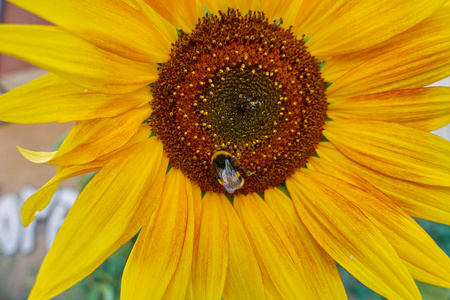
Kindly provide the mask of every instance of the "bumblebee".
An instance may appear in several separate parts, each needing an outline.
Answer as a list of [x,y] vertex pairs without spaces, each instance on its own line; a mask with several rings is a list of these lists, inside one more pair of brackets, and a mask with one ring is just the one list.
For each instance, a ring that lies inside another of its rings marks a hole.
[[228,193],[232,194],[235,190],[239,189],[243,186],[245,181],[240,172],[246,176],[250,175],[246,170],[242,168],[237,165],[237,158],[231,154],[223,150],[218,150],[213,153],[211,160],[211,170],[213,174],[215,174],[218,181],[226,190]]

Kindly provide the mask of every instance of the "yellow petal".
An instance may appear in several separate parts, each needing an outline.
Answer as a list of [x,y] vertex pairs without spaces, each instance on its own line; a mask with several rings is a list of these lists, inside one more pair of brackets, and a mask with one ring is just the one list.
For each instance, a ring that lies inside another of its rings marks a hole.
[[[166,183],[164,187],[164,191],[156,209],[141,231],[128,260],[123,274],[121,290],[121,299],[162,299],[166,292],[172,294],[172,299],[184,299],[188,283],[192,260],[194,232],[194,222],[193,199],[187,196],[193,194],[187,190],[189,181],[178,169],[172,168],[166,176]],[[172,279],[176,279],[174,283],[179,290],[173,290]]]
[[346,196],[350,194],[354,197],[360,197],[368,201],[377,201],[372,196],[351,185],[346,185],[346,193],[337,187],[342,187],[340,179],[333,178],[326,182],[318,181],[312,171],[306,172],[306,169],[300,169],[286,181],[288,190],[291,195],[298,214],[318,243],[342,266],[346,269],[365,285],[381,295],[389,299],[421,299],[420,294],[411,276],[392,247],[379,230]]
[[52,197],[56,191],[61,181],[82,174],[97,170],[101,167],[97,164],[80,165],[71,166],[66,168],[58,167],[57,170],[57,174],[49,181],[31,196],[26,200],[22,206],[21,213],[21,218],[24,225],[26,227],[33,221],[37,212],[41,211],[49,204]]
[[131,139],[122,146],[105,155],[101,156],[94,160],[84,165],[92,165],[97,164],[101,166],[103,166],[118,155],[124,151],[129,147],[142,142],[147,141],[147,140],[151,135],[152,131],[148,124],[145,123],[140,126],[139,130],[135,135],[131,137]]
[[436,135],[393,123],[371,120],[358,120],[350,119],[344,120],[327,122],[323,135],[341,152],[352,160],[362,165],[389,176],[423,184],[450,186],[450,142]]
[[220,194],[209,192],[202,199],[203,212],[201,218],[201,224],[200,231],[195,243],[194,250],[192,270],[193,294],[193,299],[221,299],[223,292],[228,263],[228,253],[229,249],[228,238],[228,222],[223,207],[223,202],[229,202],[224,194]]
[[202,0],[196,0],[196,10],[197,20],[202,18],[204,17],[206,13],[205,8],[201,1]]
[[365,167],[351,160],[338,151],[330,142],[321,142],[317,149],[318,155],[323,159],[334,162],[342,167],[359,175],[382,191],[386,195],[396,201],[404,211],[408,214],[416,217],[450,225],[450,187],[443,187],[419,184],[388,176]]
[[132,6],[141,12],[148,20],[151,24],[151,28],[156,28],[164,39],[164,41],[157,42],[162,44],[164,47],[168,47],[168,51],[170,52],[171,44],[176,42],[178,38],[176,27],[171,24],[157,13],[149,6],[144,2],[140,0],[125,0],[125,2]]
[[106,51],[134,61],[149,62],[163,62],[168,59],[170,51],[170,44],[164,43],[162,36],[157,29],[153,27],[146,17],[137,10],[131,7],[120,0],[97,0],[94,2],[87,0],[50,0],[40,3],[34,1],[18,0],[11,0],[11,2],[41,17],[96,46]]
[[[405,264],[414,279],[424,282],[445,287],[450,287],[450,258],[444,253],[427,233],[392,200],[361,177],[335,164],[313,156],[308,163],[308,169],[315,170],[333,176],[358,187],[364,190],[376,198],[376,201],[366,202],[367,198],[361,197],[355,197],[354,192],[350,195],[345,192],[349,190],[347,184],[338,181],[336,186],[332,186],[336,189],[339,189],[340,193],[361,209],[364,214],[377,226]],[[318,173],[314,173],[314,178],[323,181],[333,180],[335,178]]]
[[[251,10],[252,11],[261,11],[260,1],[254,0],[199,0],[207,10],[213,14],[219,15],[218,10],[225,14],[229,8],[238,9],[243,15],[247,13]],[[263,11],[266,12],[268,11]]]
[[282,12],[280,12],[281,17],[283,22],[279,25],[285,29],[289,29],[295,33],[293,34],[298,36],[299,39],[302,39],[305,32],[301,32],[298,34],[296,34],[295,28],[294,26],[296,22],[297,17],[301,7],[304,2],[303,0],[294,0],[296,1],[291,1],[289,6]]
[[[352,53],[331,57],[321,70],[322,74],[326,81],[333,82],[348,71],[365,62],[369,68],[377,63],[387,64],[391,69],[394,62],[395,64],[397,60],[401,60],[398,65],[395,65],[396,68],[405,63],[414,64],[415,60],[421,56],[422,52],[414,53],[414,47],[426,47],[431,45],[442,38],[441,44],[448,36],[448,29],[450,26],[450,7],[441,7],[426,19],[406,31],[370,48]],[[415,73],[413,68],[407,72],[413,72],[416,76],[429,69],[422,65],[423,70]],[[417,84],[412,87],[420,87],[428,84]],[[410,59],[406,58],[412,54],[416,56]],[[401,51],[403,57],[396,57]],[[374,71],[373,76],[377,77],[378,73]],[[430,72],[425,78],[434,75]],[[378,62],[379,58],[387,61]],[[412,44],[412,51],[408,50]],[[374,83],[380,79],[375,79]],[[391,53],[397,53],[392,56]],[[382,74],[380,77],[386,76]],[[352,76],[348,74],[345,76]],[[418,79],[422,78],[418,76]]]
[[321,27],[323,23],[329,20],[347,0],[323,0],[319,1],[315,0],[303,0],[297,16],[295,22],[293,29],[296,34],[302,36],[304,33],[306,37],[308,37],[315,33],[317,29]]
[[450,33],[448,29],[450,25],[450,7],[444,7],[440,11],[416,26],[406,33],[387,41],[387,45],[378,50],[371,51],[367,54],[357,54],[364,58],[371,57],[341,76],[327,89],[327,93],[330,98],[347,97],[363,94],[374,93],[397,89],[415,88],[425,86],[444,78],[450,76]]
[[151,98],[150,88],[147,86],[135,92],[124,95],[111,95],[93,92],[88,92],[84,89],[69,82],[53,74],[47,74],[35,80],[10,91],[0,97],[0,119],[7,122],[24,123],[66,122],[101,118],[114,117],[132,109],[139,107],[149,102]]
[[317,56],[329,56],[336,55],[358,51],[367,48],[390,38],[408,29],[426,18],[445,3],[448,0],[438,0],[431,2],[427,0],[420,0],[412,2],[406,2],[402,0],[388,0],[364,1],[350,0],[345,3],[334,16],[324,23],[310,39],[307,43],[311,52]]
[[310,299],[310,292],[305,284],[306,278],[302,265],[298,257],[294,247],[288,237],[280,221],[273,212],[267,205],[257,194],[253,193],[246,196],[242,195],[236,195],[234,199],[234,205],[251,241],[257,256],[260,266],[267,274],[271,282],[270,285],[265,282],[266,294],[268,298],[271,298],[271,294],[279,295],[284,299]]
[[[129,141],[137,132],[140,127],[138,126],[145,116],[148,116],[146,106],[123,115],[116,118],[110,118],[94,120],[81,121],[74,125],[57,152],[38,152],[22,148],[18,146],[17,147],[21,154],[28,160],[35,163],[44,163],[56,165],[61,165],[82,164],[97,159],[102,156],[108,156]],[[119,127],[115,128],[116,124],[128,124],[128,126]],[[140,117],[138,111],[146,113]],[[117,140],[113,139],[117,136]]]
[[327,116],[334,120],[347,119],[372,119],[398,123],[418,129],[426,131],[431,131],[446,126],[450,121],[450,88],[444,87],[433,87],[429,88],[422,88],[390,91],[386,92],[357,96],[340,100],[334,102],[328,107]]
[[29,299],[49,299],[68,288],[89,274],[109,256],[137,233],[146,217],[152,213],[155,201],[152,197],[156,196],[161,191],[168,163],[168,159],[163,154],[162,143],[153,138],[129,148],[99,171],[84,189],[69,212],[53,243],[53,244],[42,265]]
[[[274,20],[278,20],[283,17],[283,21],[284,23],[284,18],[287,12],[287,10],[291,5],[294,0],[273,1],[269,0],[260,0],[261,9],[265,14],[269,21],[270,22]],[[302,2],[300,1],[294,1],[297,2]]]
[[57,151],[49,152],[37,152],[25,149],[18,146],[17,147],[18,149],[21,154],[28,160],[35,163],[45,163],[49,161],[56,155]]
[[196,1],[194,0],[176,0],[172,1],[158,0],[144,0],[151,8],[173,25],[177,28],[189,32],[194,29],[197,22],[197,18],[202,16],[197,16]]
[[229,7],[232,8],[237,8],[230,6],[233,4],[226,0],[200,0],[201,2],[207,10],[211,13],[215,15],[218,15],[218,11],[225,12],[227,11]]
[[185,297],[184,299],[187,300],[195,300],[193,289],[192,280],[190,280],[188,284],[188,285]]
[[73,165],[65,167],[58,167],[56,175],[37,191],[26,200],[23,205],[21,211],[21,216],[23,224],[27,226],[33,221],[36,213],[44,209],[49,203],[52,197],[59,185],[61,181],[82,174],[97,170],[101,168],[118,155],[129,147],[141,142],[146,141],[150,135],[150,127],[146,125],[141,125],[140,131],[134,136],[122,147],[114,151],[107,155],[86,164],[80,165]]
[[306,283],[313,292],[311,299],[347,299],[346,293],[337,268],[334,261],[323,248],[318,245],[298,216],[293,205],[292,200],[277,188],[270,188],[265,191],[264,198],[269,207],[271,208],[282,223],[289,238],[294,246],[298,256],[305,269],[305,273],[308,274]]
[[63,180],[83,173],[84,169],[72,172],[68,174],[61,172],[64,171],[62,167],[58,167],[56,175],[49,181],[37,191],[26,200],[23,204],[21,210],[21,219],[24,226],[28,227],[31,222],[35,219],[35,214],[38,212],[43,210],[49,204],[51,199],[55,193],[58,187],[60,182]]
[[[184,295],[189,287],[191,282],[189,279],[192,271],[193,248],[195,229],[195,220],[189,223],[187,239],[185,242],[183,252],[178,267],[162,299],[170,300],[175,299],[182,299],[182,295]],[[201,189],[196,185],[186,178],[186,188],[187,200],[189,205],[189,209],[194,206],[196,202],[201,202]],[[195,218],[195,212],[192,211],[188,218]],[[191,234],[193,238],[190,238]],[[194,227],[194,229],[190,228]]]
[[195,234],[194,235],[196,239],[199,235],[201,226],[201,220],[203,211],[202,200],[202,193],[201,189],[197,187],[198,188],[193,188],[192,192],[193,192],[192,198],[194,199],[194,204],[193,202],[195,218],[194,223],[194,230]]
[[260,1],[256,0],[229,0],[230,4],[230,7],[239,9],[243,14],[244,14],[251,10],[252,11],[261,11],[261,8]]
[[158,73],[156,64],[149,64],[137,62],[123,58],[98,48],[54,26],[26,25],[0,25],[0,34],[2,41],[0,45],[0,53],[7,54],[26,61],[56,74],[90,91],[95,91],[108,94],[120,94],[129,93],[140,89],[157,79]]
[[245,231],[241,221],[231,204],[232,203],[222,202],[223,208],[228,220],[229,228],[229,261],[223,297],[226,299],[236,300],[245,299],[265,299],[264,286],[260,268],[249,238]]
[[113,151],[119,148],[129,141],[131,137],[137,133],[143,120],[145,120],[150,115],[151,111],[149,104],[133,110],[132,110],[114,118],[109,118],[81,121],[76,123],[63,142],[55,155],[45,163],[56,165],[62,165],[81,164],[89,162]]

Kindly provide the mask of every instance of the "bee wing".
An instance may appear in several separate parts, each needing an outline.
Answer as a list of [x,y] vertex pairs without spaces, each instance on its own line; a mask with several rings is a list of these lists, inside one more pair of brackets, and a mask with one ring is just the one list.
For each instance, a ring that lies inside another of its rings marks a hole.
[[227,160],[225,163],[224,173],[225,177],[223,179],[223,183],[222,183],[227,192],[231,194],[232,193],[236,190],[242,187],[244,183],[244,179],[240,176],[229,161]]
[[229,159],[225,160],[225,166],[222,172],[222,178],[225,184],[228,184],[234,181],[234,179],[236,176],[236,171],[233,167],[229,160],[227,160]]

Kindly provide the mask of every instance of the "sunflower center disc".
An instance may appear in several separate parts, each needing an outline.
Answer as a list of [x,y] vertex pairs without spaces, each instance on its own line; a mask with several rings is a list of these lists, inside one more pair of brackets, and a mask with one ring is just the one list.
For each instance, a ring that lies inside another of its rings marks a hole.
[[245,193],[262,191],[269,187],[279,185],[298,168],[303,166],[314,152],[321,137],[326,115],[325,83],[321,76],[317,61],[307,50],[303,41],[296,38],[291,31],[281,27],[279,22],[269,23],[263,13],[250,13],[242,16],[239,11],[231,9],[225,14],[205,16],[191,33],[180,32],[179,40],[173,45],[170,60],[160,68],[159,79],[152,85],[153,99],[151,103],[153,111],[149,122],[158,138],[162,140],[172,166],[181,169],[186,176],[206,191],[226,192],[211,171],[211,158],[215,151],[224,150],[237,158],[237,164],[251,175],[244,176],[246,184],[235,193]]
[[211,133],[215,134],[217,142],[223,147],[231,146],[235,149],[243,149],[249,144],[259,143],[265,137],[271,136],[280,118],[280,113],[283,108],[280,100],[284,98],[278,87],[275,87],[273,81],[261,72],[248,67],[246,68],[239,68],[235,67],[213,78],[211,84],[205,89],[206,95],[199,104],[202,121],[211,126]]

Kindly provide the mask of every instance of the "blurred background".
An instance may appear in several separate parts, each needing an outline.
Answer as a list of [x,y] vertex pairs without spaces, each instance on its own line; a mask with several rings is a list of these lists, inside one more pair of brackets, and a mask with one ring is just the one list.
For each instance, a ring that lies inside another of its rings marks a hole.
[[[0,300],[26,299],[33,284],[40,265],[67,212],[83,186],[87,183],[89,176],[64,181],[52,200],[51,205],[41,212],[30,226],[25,229],[20,220],[20,207],[24,201],[55,174],[56,170],[53,166],[33,164],[22,157],[17,150],[16,146],[37,151],[56,150],[61,140],[74,123],[16,124],[0,123]],[[119,299],[120,279],[126,260],[134,242],[134,239],[120,249],[87,278],[55,299]],[[0,94],[12,89],[42,75],[46,72],[22,61],[0,54]],[[49,23],[7,2],[0,0],[0,23],[35,24],[47,24]],[[350,299],[374,300],[383,298],[366,288],[340,267],[341,274]],[[450,253],[450,230],[449,226],[418,220],[425,229],[448,255]],[[450,300],[450,290],[418,283],[425,300]],[[436,132],[450,141],[450,125]],[[450,86],[450,77],[433,85]]]
[[[32,194],[55,174],[56,170],[53,166],[33,164],[24,159],[17,150],[16,145],[29,149],[40,151],[48,151],[51,146],[56,144],[67,131],[74,125],[53,123],[31,125],[6,123],[0,122],[0,299],[25,299],[34,282],[37,272],[45,254],[71,205],[78,194],[79,188],[75,180],[65,183],[56,194],[52,205],[38,217],[36,222],[25,229],[20,220],[20,208],[24,200]],[[42,75],[46,72],[27,63],[11,57],[0,55],[0,94],[12,89]],[[49,23],[5,1],[0,0],[0,23],[37,24],[47,24]]]

